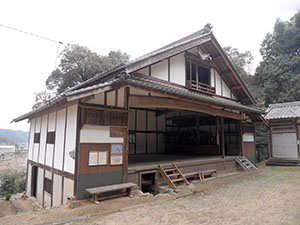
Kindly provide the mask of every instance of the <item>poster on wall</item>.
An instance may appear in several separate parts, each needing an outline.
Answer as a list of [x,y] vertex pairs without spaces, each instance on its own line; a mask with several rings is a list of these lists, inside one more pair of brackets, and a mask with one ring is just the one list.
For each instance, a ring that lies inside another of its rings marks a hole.
[[111,147],[111,165],[119,165],[123,164],[123,144],[112,144]]
[[92,166],[97,165],[97,156],[98,156],[97,152],[89,152],[89,166]]

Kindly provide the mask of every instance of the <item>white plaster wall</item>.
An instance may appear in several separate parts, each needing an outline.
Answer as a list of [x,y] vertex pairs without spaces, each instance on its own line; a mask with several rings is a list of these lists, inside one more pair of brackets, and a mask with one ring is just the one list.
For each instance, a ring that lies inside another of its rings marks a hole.
[[41,128],[40,125],[41,127],[41,117],[37,117],[39,118],[36,118],[35,129],[35,133],[39,133]]
[[118,107],[122,107],[123,109],[124,105],[124,100],[125,92],[125,88],[120,88],[118,91],[118,104],[117,102]]
[[217,95],[221,95],[221,78],[217,71],[215,71],[216,85],[215,89],[216,87],[216,93]]
[[91,99],[87,101],[88,103],[97,104],[104,105],[104,92],[102,93],[96,94],[93,99]]
[[151,66],[151,76],[157,78],[168,81],[168,61],[166,60],[163,61],[158,63]]
[[80,132],[80,143],[123,143],[123,138],[121,137],[110,137],[110,127],[108,126],[87,125],[84,125]]
[[251,133],[247,133],[243,134],[243,142],[254,142],[254,135]]
[[137,71],[137,73],[138,73],[149,76],[149,67],[147,67],[145,68]]
[[170,82],[185,86],[185,60],[184,53],[183,53],[181,54],[180,54],[170,58]]
[[54,207],[59,206],[61,205],[62,193],[62,177],[56,174],[54,174],[53,181],[53,205]]
[[37,189],[37,194],[36,198],[38,203],[41,204],[42,204],[43,189],[44,179],[44,169],[40,168],[38,168]]
[[111,106],[115,106],[115,96],[116,92],[114,91],[110,91],[112,92],[107,92],[107,105]]
[[230,97],[230,92],[231,92],[229,88],[223,80],[222,86],[223,90],[223,96],[226,97],[230,98],[231,96]]
[[51,172],[47,170],[45,170],[45,178],[47,178],[51,180],[52,180],[52,172]]
[[214,73],[215,73],[214,69],[211,69],[210,72],[210,84],[213,88],[215,86],[214,81]]
[[53,154],[54,144],[47,144],[46,151],[46,160],[45,164],[48,166],[52,167],[53,158]]
[[74,194],[74,181],[70,179],[66,178],[64,178],[63,197],[63,204],[66,204],[67,203],[67,199],[73,196]]
[[54,163],[54,168],[62,170],[63,155],[64,141],[65,125],[65,121],[66,109],[64,109],[57,112],[57,116],[56,127],[55,138]]
[[31,195],[31,185],[32,179],[31,181],[32,177],[32,167],[29,163],[28,165],[27,175],[26,192],[29,194],[27,195]]
[[28,151],[28,159],[32,160],[33,158],[33,154],[34,142],[33,144],[34,140],[34,133],[35,123],[35,119],[32,119],[30,122],[30,131]]
[[42,118],[41,137],[40,144],[39,162],[40,163],[44,164],[45,157],[46,143],[47,132],[48,120],[48,115],[44,115]]
[[44,191],[44,206],[49,207],[51,207],[51,194],[47,193],[49,192]]
[[144,90],[132,87],[130,89],[130,95],[139,95],[148,96],[149,92]]
[[38,162],[38,158],[39,146],[41,144],[37,143],[34,143],[33,148],[33,160],[34,162]]
[[51,132],[55,131],[55,126],[56,116],[56,112],[52,112],[54,113],[49,114],[48,127],[48,131]]
[[65,147],[64,167],[64,171],[70,172],[70,173],[74,174],[75,161],[74,159],[70,157],[69,152],[74,151],[75,151],[76,147],[76,135],[77,115],[77,104],[69,107],[68,106],[67,115],[67,121]]

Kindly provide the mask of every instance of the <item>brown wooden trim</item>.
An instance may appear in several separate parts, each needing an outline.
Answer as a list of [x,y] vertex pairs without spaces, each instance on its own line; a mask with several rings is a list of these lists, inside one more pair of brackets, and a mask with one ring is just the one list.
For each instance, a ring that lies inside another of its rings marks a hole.
[[82,108],[95,109],[99,110],[114,111],[125,112],[129,112],[129,111],[123,108],[110,106],[106,106],[94,104],[86,103],[79,103],[78,106]]
[[224,117],[220,117],[220,121],[221,133],[221,150],[222,158],[225,158],[225,143],[224,128]]
[[[49,114],[47,114],[47,122],[45,132],[46,132],[45,136],[46,134],[45,147],[44,156],[44,160],[43,164],[46,165],[47,148],[47,135],[48,131],[49,119]],[[43,205],[44,204],[45,188],[45,181],[44,183],[45,175],[45,168],[44,170],[43,185],[42,201]],[[51,197],[52,199],[52,194]]]
[[50,167],[46,165],[44,165],[40,163],[35,162],[31,160],[28,160],[28,163],[32,165],[30,166],[36,166],[43,169],[61,176],[64,177],[74,180],[74,175],[68,172],[59,170],[55,168]]
[[[52,162],[52,166],[54,169],[54,164],[55,154],[56,146],[56,142],[55,140],[53,148]],[[54,130],[55,128],[55,135],[56,137],[57,123],[57,112],[59,111],[56,111],[55,120],[55,125]]]
[[272,139],[270,129],[267,130],[268,140],[268,146],[269,158],[272,158]]
[[201,58],[189,52],[185,52],[185,59],[190,61],[191,62],[198,64],[203,67],[207,69],[215,68],[214,64],[201,60]]
[[[42,125],[42,116],[39,118],[41,118],[40,121],[40,133],[39,131],[40,135],[39,139],[41,140]],[[41,143],[40,142],[42,141],[39,141],[39,146],[38,151],[37,162],[39,162],[39,157],[40,153]]]
[[67,129],[66,131],[67,127],[67,122],[68,108],[66,108],[65,120],[64,135],[64,139],[63,150],[63,154],[62,167],[62,171],[64,171],[64,167],[65,155],[66,141],[66,137]]
[[203,43],[207,42],[211,40],[211,37],[208,33],[208,35],[196,39],[184,44],[177,46],[173,48],[157,54],[155,56],[143,59],[144,60],[140,60],[127,66],[128,73],[139,70],[141,68],[143,68],[150,65],[150,64],[154,64],[167,58],[167,57],[171,57],[183,52],[188,49],[194,48],[195,47]]
[[115,90],[115,107],[118,107],[118,90],[119,89]]
[[[26,168],[27,166],[26,170],[26,174],[25,187],[25,191],[29,194],[31,195],[31,193],[29,193],[27,189],[28,181],[28,172],[29,164],[27,160],[27,164]],[[31,185],[32,187],[32,182]],[[31,175],[32,177],[32,174]]]
[[168,59],[168,82],[170,82],[170,56]]
[[105,91],[104,94],[104,105],[107,106],[107,91]]
[[75,197],[76,199],[77,195],[77,177],[79,173],[79,169],[80,155],[80,142],[79,144],[80,131],[81,117],[82,109],[79,107],[77,107],[77,116],[76,133],[75,150],[76,151],[75,156],[75,164],[74,169],[75,167],[74,176],[74,183],[73,194]]
[[149,68],[149,72],[148,73],[150,78],[151,76],[151,65],[147,68]]
[[61,197],[61,205],[63,205],[64,191],[64,176],[62,176],[62,185],[61,189],[62,187],[61,194],[62,192]]
[[205,113],[210,115],[214,115],[226,117],[234,119],[241,120],[242,118],[240,114],[238,114],[231,112],[218,109],[199,104],[194,104],[183,101],[179,101],[172,99],[160,97],[138,96],[130,95],[129,102],[130,107],[149,108],[154,108],[163,106],[165,108],[176,109],[180,109],[192,111]]
[[239,127],[240,131],[239,129],[239,137],[240,151],[240,155],[243,156],[244,156],[243,140],[243,124],[241,119],[239,123],[240,124]]
[[271,131],[271,134],[278,134],[291,133],[296,133],[296,130],[283,130],[281,131]]

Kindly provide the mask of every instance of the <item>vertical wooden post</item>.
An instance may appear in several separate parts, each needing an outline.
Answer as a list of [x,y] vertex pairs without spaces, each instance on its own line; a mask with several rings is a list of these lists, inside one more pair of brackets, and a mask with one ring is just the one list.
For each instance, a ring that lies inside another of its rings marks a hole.
[[240,120],[239,131],[239,135],[240,149],[240,155],[243,156],[244,156],[243,141],[243,127],[242,120]]
[[224,129],[224,117],[220,117],[220,121],[221,135],[221,150],[222,158],[225,158],[225,144]]
[[[125,183],[127,182],[128,168],[128,161],[129,143],[128,139],[129,135],[129,114],[128,112],[127,119],[127,128],[125,129],[124,146],[125,146],[123,154],[123,168],[122,174],[123,172],[122,179],[123,183]],[[124,97],[124,105],[125,109],[129,110],[129,102],[130,88],[128,87],[125,88]]]
[[267,131],[268,141],[268,148],[269,158],[268,156],[269,159],[272,158],[272,146],[271,131],[269,127]]

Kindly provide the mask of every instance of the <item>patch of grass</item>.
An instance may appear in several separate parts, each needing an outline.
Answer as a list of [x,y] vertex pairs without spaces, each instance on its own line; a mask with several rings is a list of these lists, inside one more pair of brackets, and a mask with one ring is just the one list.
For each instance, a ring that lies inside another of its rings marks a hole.
[[271,167],[270,167],[272,171],[281,172],[298,172],[299,174],[300,170],[300,167],[279,167],[273,166]]

